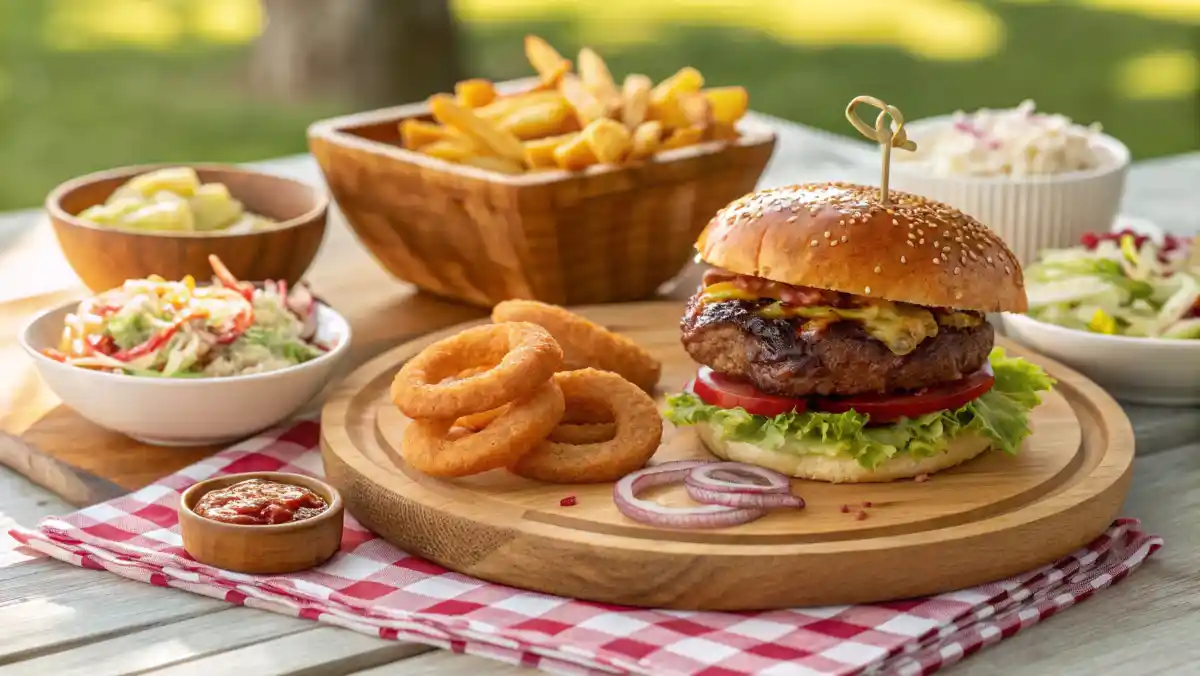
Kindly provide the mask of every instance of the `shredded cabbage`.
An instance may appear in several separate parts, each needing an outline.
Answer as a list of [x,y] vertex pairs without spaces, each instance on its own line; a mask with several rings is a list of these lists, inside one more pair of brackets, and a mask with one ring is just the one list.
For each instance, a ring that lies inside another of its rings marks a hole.
[[1134,235],[1125,234],[1118,242],[1102,240],[1092,249],[1080,247],[1043,252],[1038,262],[1026,269],[1029,313],[1032,318],[1070,328],[1104,334],[1175,339],[1192,339],[1191,321],[1200,315],[1200,262],[1195,255],[1190,255],[1186,241],[1167,250],[1148,239],[1138,247]]

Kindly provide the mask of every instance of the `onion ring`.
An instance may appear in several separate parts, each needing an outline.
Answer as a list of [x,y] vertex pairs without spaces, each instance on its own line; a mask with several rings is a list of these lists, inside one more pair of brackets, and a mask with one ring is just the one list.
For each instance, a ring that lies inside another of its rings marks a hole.
[[616,432],[614,438],[606,442],[585,444],[569,444],[546,440],[511,465],[510,471],[525,478],[554,483],[592,483],[614,481],[644,465],[658,449],[662,434],[662,419],[653,400],[635,385],[617,374],[592,368],[558,373],[553,377],[569,406],[579,401],[605,405],[614,416]]
[[564,423],[560,422],[550,433],[547,438],[549,441],[567,444],[589,444],[606,442],[616,437],[616,424],[611,422],[597,423]]
[[[699,488],[722,492],[755,493],[779,493],[791,491],[790,479],[781,473],[762,467],[736,462],[716,462],[698,469],[687,477],[686,482]],[[766,483],[752,483],[756,478]]]
[[539,387],[530,399],[506,407],[506,411],[480,432],[464,435],[461,430],[453,431],[453,419],[421,419],[412,421],[405,430],[400,449],[401,456],[412,467],[430,476],[445,477],[461,477],[507,466],[528,452],[544,439],[560,418],[564,408],[564,399],[561,390],[553,380],[548,380]]
[[[531,323],[514,322],[473,327],[432,344],[404,364],[391,383],[391,396],[396,406],[409,418],[455,418],[496,408],[510,402],[528,398],[562,366],[562,351],[546,330]],[[465,378],[444,382],[447,378],[476,367],[493,364],[488,370]]]
[[592,367],[617,373],[647,392],[653,392],[661,375],[661,363],[643,348],[631,340],[558,306],[527,300],[501,301],[492,311],[492,321],[524,321],[543,326],[563,348],[565,368],[571,370]]
[[707,463],[706,461],[676,461],[635,471],[616,482],[613,489],[614,501],[619,511],[629,518],[655,526],[677,528],[716,528],[740,525],[760,518],[766,513],[764,509],[751,509],[709,504],[686,507],[667,507],[639,497],[639,493],[651,487],[680,481],[695,469]]

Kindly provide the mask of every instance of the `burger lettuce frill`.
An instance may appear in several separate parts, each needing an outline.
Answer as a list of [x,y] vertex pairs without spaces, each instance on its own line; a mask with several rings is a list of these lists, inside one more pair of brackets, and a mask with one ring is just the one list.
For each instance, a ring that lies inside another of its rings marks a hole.
[[989,357],[995,380],[990,390],[957,410],[945,410],[877,426],[869,426],[869,416],[856,412],[833,413],[821,412],[787,413],[770,417],[749,414],[742,408],[727,409],[707,404],[689,391],[668,397],[665,417],[675,425],[710,424],[723,439],[734,442],[746,442],[767,450],[789,454],[852,458],[868,470],[897,455],[908,454],[918,458],[931,456],[943,451],[952,439],[967,432],[975,432],[991,440],[993,447],[1014,454],[1029,433],[1028,414],[1041,402],[1039,392],[1050,390],[1055,381],[1036,365],[1019,358],[1007,357],[1002,348],[994,348]]

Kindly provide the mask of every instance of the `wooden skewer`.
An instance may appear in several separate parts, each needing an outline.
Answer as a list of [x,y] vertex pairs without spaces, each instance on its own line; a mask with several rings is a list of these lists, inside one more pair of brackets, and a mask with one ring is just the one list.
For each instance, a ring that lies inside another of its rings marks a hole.
[[[848,105],[845,114],[850,123],[864,136],[879,143],[882,149],[881,202],[889,205],[889,182],[891,149],[895,147],[914,152],[918,146],[912,141],[908,140],[904,128],[904,118],[900,110],[874,97],[863,95],[854,98]],[[857,104],[867,104],[880,110],[873,127],[869,126],[854,113]],[[895,123],[897,127],[893,130],[887,119],[889,115]]]

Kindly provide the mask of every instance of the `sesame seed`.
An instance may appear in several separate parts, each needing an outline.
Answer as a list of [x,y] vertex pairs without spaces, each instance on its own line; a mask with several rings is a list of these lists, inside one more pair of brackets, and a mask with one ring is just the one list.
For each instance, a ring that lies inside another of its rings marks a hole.
[[906,260],[906,256],[901,256],[900,259],[900,261],[902,264],[907,262]]
[[879,265],[875,266],[874,271],[876,273],[880,273],[881,271],[881,266],[877,266]]
[[864,288],[866,294],[870,294],[871,292],[871,287],[867,286]]
[[909,233],[907,237],[908,237],[909,240],[913,240],[916,239],[916,235],[913,233]]
[[923,230],[922,229],[918,229],[917,231],[918,235],[924,236],[923,235],[925,234]]
[[1005,266],[1005,270],[1006,274],[1011,274],[1011,269],[1007,266]]
[[923,237],[918,240],[918,244],[923,244],[925,243],[925,239]]
[[948,230],[943,232],[943,236],[948,238],[950,237],[950,233]]
[[956,266],[953,271],[954,274],[956,275],[960,274],[960,267]]
[[961,291],[956,291],[955,294],[955,299],[961,299],[963,294],[962,293]]
[[789,223],[793,223],[797,221],[799,217],[795,216],[792,216],[787,219],[788,224]]
[[943,252],[947,252],[951,251],[951,247],[949,246],[943,246],[942,249]]
[[899,225],[899,221],[897,219],[893,218],[892,220],[892,224],[895,225]]
[[838,245],[838,241],[835,239],[836,240],[831,240],[830,245],[831,247],[835,247]]
[[842,235],[841,238],[841,242],[845,243],[848,239],[848,236],[844,235]]
[[908,225],[908,226],[910,229],[911,230],[916,228],[915,223],[911,223],[911,221]]
[[819,245],[819,241],[815,239],[813,239],[810,243],[811,247],[815,247]]
[[987,256],[986,259],[987,263],[991,264],[992,262],[993,264],[993,259],[991,256]]
[[839,220],[839,225],[846,225],[846,221],[844,219],[840,219],[842,220]]
[[906,242],[908,246],[915,248],[915,246],[911,240],[910,240]]
[[937,258],[933,258],[932,260],[934,264],[940,264],[941,260]]
[[934,248],[938,248],[940,245],[940,240],[935,240],[933,243]]

